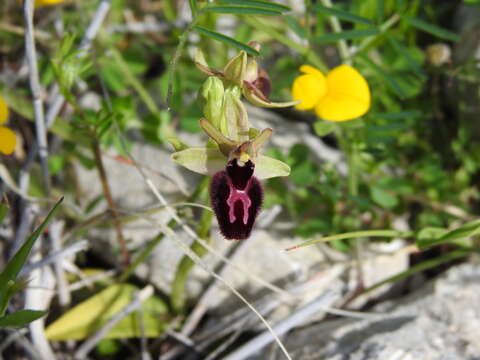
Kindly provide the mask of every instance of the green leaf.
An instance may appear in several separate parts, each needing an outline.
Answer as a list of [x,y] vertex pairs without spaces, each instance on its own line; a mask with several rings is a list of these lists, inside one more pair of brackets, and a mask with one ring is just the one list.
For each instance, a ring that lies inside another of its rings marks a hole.
[[427,77],[420,67],[418,63],[414,60],[409,51],[403,44],[394,37],[387,34],[386,35],[387,39],[398,54],[406,59],[410,67],[419,75],[423,78]]
[[2,224],[3,220],[8,212],[8,207],[6,203],[0,202],[0,224]]
[[409,269],[387,278],[363,290],[362,295],[377,288],[385,284],[394,282],[407,277],[416,273],[432,268],[449,261],[462,257],[468,256],[470,252],[465,250],[456,250],[431,260],[428,260],[418,264],[410,267]]
[[217,148],[192,147],[172,154],[172,160],[178,164],[185,167],[191,171],[205,175],[212,175],[218,171],[222,170],[226,167],[227,159]]
[[245,51],[249,54],[253,56],[258,56],[259,52],[251,47],[235,40],[234,39],[219,33],[210,30],[200,26],[194,26],[192,29],[199,33],[221,42],[227,45],[232,46]]
[[313,164],[309,161],[304,161],[292,167],[293,170],[291,174],[290,179],[293,183],[299,186],[307,186],[312,184],[318,181],[318,175],[317,170]]
[[327,7],[320,5],[315,5],[313,8],[319,12],[332,16],[334,16],[340,19],[347,21],[359,23],[367,25],[373,25],[374,23],[370,20],[366,18],[356,15],[352,14],[348,12],[331,7]]
[[378,29],[362,29],[360,30],[348,30],[337,33],[330,33],[326,35],[321,36],[314,39],[314,42],[319,43],[325,43],[334,42],[340,40],[353,39],[362,38],[370,36],[375,36],[381,33]]
[[334,131],[335,127],[333,123],[328,121],[318,120],[313,125],[315,133],[319,136],[325,136],[329,134]]
[[0,328],[23,327],[47,314],[47,311],[25,310],[22,310],[0,317]]
[[480,220],[476,220],[467,223],[451,231],[447,232],[441,236],[428,238],[419,236],[417,239],[417,246],[422,249],[441,244],[445,243],[449,243],[468,238],[480,234]]
[[228,14],[243,15],[251,15],[272,16],[276,16],[281,15],[281,12],[260,7],[245,6],[241,5],[223,6],[214,5],[204,8],[204,11],[208,12]]
[[360,58],[365,62],[375,71],[384,78],[392,89],[400,98],[404,98],[406,95],[404,91],[399,85],[395,79],[386,71],[384,70],[378,65],[371,60],[366,56],[362,55],[357,56]]
[[281,12],[290,11],[291,9],[287,6],[280,4],[274,3],[274,2],[255,0],[219,0],[220,3],[237,5],[252,6],[259,7],[272,10],[279,12]]
[[382,207],[388,209],[390,209],[394,207],[398,204],[398,198],[386,190],[380,187],[375,186],[371,186],[370,189],[370,194],[373,201]]
[[416,236],[416,243],[419,248],[421,248],[426,244],[430,243],[433,240],[441,237],[447,232],[448,232],[446,229],[438,227],[425,227],[418,232]]
[[430,23],[424,21],[420,19],[404,15],[403,18],[405,20],[411,25],[420,30],[424,31],[433,35],[440,38],[451,41],[456,42],[460,40],[460,36],[455,33]]
[[36,240],[43,232],[45,228],[57,211],[60,204],[63,200],[63,196],[48,214],[45,220],[40,225],[28,238],[22,246],[7,264],[3,271],[0,274],[0,315],[4,314],[8,303],[9,297],[7,294],[9,288],[13,286],[18,275],[26,261],[31,249],[33,246]]
[[[96,294],[72,308],[65,313],[58,319],[47,327],[46,331],[46,335],[49,340],[81,340],[88,337],[98,330],[107,322],[127,305],[132,301],[135,294],[138,290],[135,286],[128,284],[114,284]],[[161,299],[153,295],[143,303],[141,311],[132,313],[121,320],[103,339],[127,338],[138,337],[142,334],[138,316],[142,316],[144,335],[150,338],[160,336],[167,325],[162,319],[167,313],[167,307]]]
[[196,14],[198,9],[196,0],[189,0],[189,3],[190,9],[193,15],[194,18]]

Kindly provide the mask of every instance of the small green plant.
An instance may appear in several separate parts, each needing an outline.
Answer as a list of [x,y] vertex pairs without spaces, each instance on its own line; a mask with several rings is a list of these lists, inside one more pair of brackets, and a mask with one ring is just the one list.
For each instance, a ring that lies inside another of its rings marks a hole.
[[[22,327],[45,315],[47,311],[29,310],[30,309],[21,310],[5,315],[7,310],[10,298],[16,293],[26,287],[26,279],[18,276],[22,268],[26,262],[29,254],[35,242],[43,232],[45,228],[57,211],[59,206],[63,200],[62,197],[50,211],[45,219],[35,231],[28,237],[26,241],[10,260],[0,274],[0,328],[17,327]],[[2,222],[8,210],[7,204],[0,203],[0,223]]]

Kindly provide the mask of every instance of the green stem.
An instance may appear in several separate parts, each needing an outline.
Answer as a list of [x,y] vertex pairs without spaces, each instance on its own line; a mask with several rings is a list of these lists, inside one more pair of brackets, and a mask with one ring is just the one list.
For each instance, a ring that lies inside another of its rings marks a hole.
[[347,139],[347,144],[348,148],[347,153],[348,177],[348,191],[350,196],[354,197],[358,196],[358,184],[357,167],[358,149],[357,138],[355,130],[352,130],[350,139]]
[[192,14],[193,18],[190,24],[185,30],[180,37],[180,40],[178,45],[173,56],[172,60],[170,61],[168,73],[168,86],[166,100],[167,108],[169,112],[171,109],[171,98],[173,94],[173,80],[177,65],[179,59],[183,51],[185,45],[188,38],[188,34],[197,23],[202,12],[201,10],[196,13],[196,16]]
[[381,36],[389,29],[399,21],[400,17],[398,14],[394,14],[382,24],[379,27],[380,32],[376,35],[365,38],[354,51],[350,54],[349,58],[353,58],[355,56],[360,53],[367,47]]
[[393,230],[366,230],[364,231],[358,231],[322,237],[315,239],[310,240],[295,246],[286,249],[284,250],[288,251],[315,244],[327,242],[337,240],[342,240],[355,238],[362,237],[383,237],[387,238],[400,237],[404,238],[411,237],[415,232],[401,232]]
[[[340,39],[338,42],[338,47],[341,59],[346,64],[351,65],[350,53],[348,45],[345,39]],[[342,32],[342,28],[340,22],[336,16],[330,16],[329,19],[331,25],[334,32],[338,33]],[[326,7],[331,8],[332,4],[331,0],[321,0],[322,5]]]

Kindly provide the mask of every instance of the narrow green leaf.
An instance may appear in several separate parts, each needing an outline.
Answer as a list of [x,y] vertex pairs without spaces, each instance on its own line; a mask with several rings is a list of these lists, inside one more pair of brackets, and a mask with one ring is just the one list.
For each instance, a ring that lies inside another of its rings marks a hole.
[[453,230],[446,233],[441,236],[428,238],[423,236],[423,238],[419,237],[417,239],[417,246],[422,249],[445,243],[453,242],[459,240],[471,237],[480,234],[480,220],[474,220],[476,221],[469,222]]
[[387,40],[388,40],[394,49],[398,54],[406,59],[410,67],[419,75],[423,78],[427,77],[426,76],[422,69],[420,67],[418,63],[414,60],[409,51],[403,44],[394,37],[389,35],[390,34],[386,33]]
[[196,16],[198,9],[196,0],[189,0],[189,4],[191,12],[194,18]]
[[47,314],[47,311],[25,310],[21,310],[7,315],[0,318],[0,328],[23,327]]
[[392,89],[400,98],[404,98],[406,95],[404,91],[399,85],[395,79],[386,71],[384,70],[378,65],[369,59],[367,56],[359,55],[359,58],[363,59],[370,67],[384,78]]
[[212,31],[203,27],[198,26],[194,26],[193,29],[199,33],[226,44],[237,48],[245,51],[249,54],[254,56],[258,56],[259,52],[251,47],[238,41],[217,32]]
[[281,15],[281,12],[260,7],[246,6],[241,5],[223,6],[214,5],[204,8],[204,11],[209,12],[228,14],[243,15],[250,15],[271,16],[276,16]]
[[424,31],[433,35],[440,38],[451,41],[456,42],[460,40],[460,36],[455,33],[420,19],[404,15],[403,18],[405,20],[411,25],[420,30]]
[[302,39],[306,39],[307,35],[305,29],[301,26],[296,17],[289,15],[288,15],[284,17],[287,24],[292,31]]
[[2,224],[3,220],[8,212],[8,207],[6,203],[0,202],[0,224]]
[[380,34],[380,31],[377,29],[362,29],[360,30],[348,30],[338,33],[331,33],[315,38],[314,41],[318,43],[327,43],[336,41],[340,40],[353,39],[362,38],[370,36],[374,36]]
[[219,0],[220,3],[236,5],[254,6],[277,11],[278,12],[283,12],[292,10],[288,7],[288,6],[267,1],[255,0]]
[[331,7],[327,7],[320,5],[315,5],[313,8],[319,12],[332,16],[334,16],[340,19],[347,21],[359,23],[367,25],[373,25],[374,23],[370,20],[366,18],[356,15],[352,14],[348,12]]
[[468,256],[470,252],[465,250],[457,250],[448,253],[444,255],[431,260],[428,260],[413,266],[408,269],[393,276],[387,278],[369,287],[361,293],[364,294],[377,288],[385,284],[391,283],[407,277],[414,274],[437,266],[443,263],[462,257]]
[[48,223],[57,211],[60,204],[63,200],[63,196],[48,214],[46,218],[34,232],[30,235],[26,241],[7,264],[3,271],[0,274],[0,315],[4,314],[8,301],[7,291],[9,287],[11,287],[26,261],[31,249],[33,246],[36,240],[43,232]]

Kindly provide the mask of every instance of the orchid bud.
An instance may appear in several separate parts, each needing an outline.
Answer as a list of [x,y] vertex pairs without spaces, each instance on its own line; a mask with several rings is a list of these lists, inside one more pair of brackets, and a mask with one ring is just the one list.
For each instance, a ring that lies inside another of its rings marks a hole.
[[245,81],[246,68],[248,59],[247,55],[245,51],[241,51],[238,55],[233,58],[228,62],[223,71],[224,76],[226,80],[230,81],[235,84],[242,86],[244,79]]
[[223,103],[224,91],[224,87],[222,81],[216,77],[210,76],[204,83],[201,89],[200,94],[201,99],[204,100],[205,104],[203,107],[203,112],[206,119],[210,121],[217,129],[220,129],[220,125],[222,121],[223,115],[222,107]]
[[239,88],[234,88],[225,92],[224,112],[228,129],[228,134],[229,138],[240,143],[248,140],[249,127],[249,122],[247,113],[245,108],[243,104],[240,99],[240,94],[237,89]]

